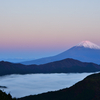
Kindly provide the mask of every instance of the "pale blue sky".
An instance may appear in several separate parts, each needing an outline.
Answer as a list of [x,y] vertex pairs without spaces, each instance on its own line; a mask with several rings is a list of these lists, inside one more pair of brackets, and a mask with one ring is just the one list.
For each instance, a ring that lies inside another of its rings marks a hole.
[[100,40],[99,42],[100,34],[100,0],[0,0],[0,45],[1,51],[0,56],[1,54],[3,58],[7,55],[13,57],[31,57],[36,58],[46,56],[54,55],[67,49],[80,42],[84,40],[88,40],[97,44],[100,45]]

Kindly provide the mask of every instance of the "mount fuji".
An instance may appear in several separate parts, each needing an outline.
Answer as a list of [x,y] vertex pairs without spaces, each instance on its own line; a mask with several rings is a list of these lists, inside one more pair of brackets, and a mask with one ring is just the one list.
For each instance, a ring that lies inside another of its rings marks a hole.
[[97,45],[89,41],[82,41],[82,42],[65,51],[66,52],[63,52],[55,56],[43,58],[30,61],[23,62],[21,63],[27,65],[34,64],[38,64],[36,65],[40,64],[43,64],[56,61],[68,58],[71,58],[79,60],[83,62],[92,62],[98,64],[100,64],[100,46]]

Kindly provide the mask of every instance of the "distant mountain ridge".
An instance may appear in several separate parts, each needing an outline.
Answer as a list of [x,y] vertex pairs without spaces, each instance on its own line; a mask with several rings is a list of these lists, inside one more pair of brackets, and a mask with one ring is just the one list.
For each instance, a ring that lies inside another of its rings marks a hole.
[[20,63],[27,65],[36,64],[40,65],[38,64],[43,64],[51,62],[60,60],[68,58],[71,58],[79,60],[83,62],[91,62],[95,63],[100,64],[100,46],[97,45],[91,42],[87,41],[82,41],[82,42],[65,51],[66,52],[63,52],[55,56],[43,58],[29,61],[23,62]]
[[27,65],[17,64],[1,61],[0,64],[0,75],[4,75],[15,74],[27,74],[42,73],[75,73],[90,72],[95,72],[100,71],[100,65],[95,64],[93,63],[89,63],[83,62],[76,60],[68,58],[63,60],[62,60],[49,63],[45,64],[37,65]]

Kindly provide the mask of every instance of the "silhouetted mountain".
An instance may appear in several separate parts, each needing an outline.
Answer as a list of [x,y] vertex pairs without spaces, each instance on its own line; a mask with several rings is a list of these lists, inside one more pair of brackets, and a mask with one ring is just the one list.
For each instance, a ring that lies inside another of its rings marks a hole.
[[78,73],[85,72],[91,72],[100,71],[100,65],[99,65],[92,63],[84,63],[80,61],[72,59],[68,59],[70,58],[59,61],[54,62],[41,65],[27,65],[17,64],[1,61],[0,64],[0,75],[15,74],[22,74],[37,73],[75,73],[80,72]]
[[79,60],[85,62],[91,62],[95,63],[100,64],[100,46],[97,45],[88,41],[84,41],[71,48],[62,53],[59,54],[55,56],[43,58],[30,61],[23,62],[21,63],[26,65],[35,64],[43,64],[51,62],[60,60],[68,58],[71,58]]
[[32,67],[30,66],[28,66],[20,64],[16,64],[8,62],[1,61],[0,64],[0,75],[4,75],[15,74],[22,74],[33,73],[34,68],[33,70],[34,66],[35,66],[37,65],[32,65]]
[[0,89],[0,100],[16,100],[16,98],[11,98],[13,97],[9,94],[4,93],[6,92],[2,92]]
[[94,74],[87,77],[83,80],[77,83],[69,88],[67,88],[57,91],[44,93],[37,95],[33,95],[32,97],[32,95],[17,99],[20,100],[100,100],[100,73],[98,74]]

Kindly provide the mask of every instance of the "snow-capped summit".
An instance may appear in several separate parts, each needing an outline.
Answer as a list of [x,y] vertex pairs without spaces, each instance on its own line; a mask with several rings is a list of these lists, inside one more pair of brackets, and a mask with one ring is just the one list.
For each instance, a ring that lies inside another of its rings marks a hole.
[[84,46],[82,47],[93,49],[100,49],[100,46],[97,45],[89,41],[82,41],[82,42],[76,45],[76,47],[80,46],[80,47]]

